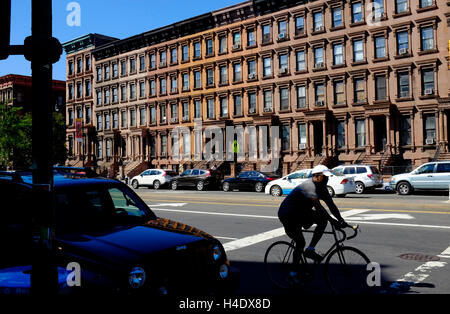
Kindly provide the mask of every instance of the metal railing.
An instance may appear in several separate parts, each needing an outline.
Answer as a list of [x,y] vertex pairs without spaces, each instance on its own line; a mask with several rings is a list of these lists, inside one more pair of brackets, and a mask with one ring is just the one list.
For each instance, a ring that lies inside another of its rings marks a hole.
[[386,166],[381,169],[382,176],[383,175],[394,175],[404,173],[408,173],[412,171],[412,166],[410,165],[406,165],[404,166]]

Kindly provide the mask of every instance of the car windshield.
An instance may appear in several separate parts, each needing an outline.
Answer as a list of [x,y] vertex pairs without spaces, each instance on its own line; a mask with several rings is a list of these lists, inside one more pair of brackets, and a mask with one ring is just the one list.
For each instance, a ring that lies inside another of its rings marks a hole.
[[77,232],[101,232],[113,228],[123,226],[129,226],[143,223],[156,218],[156,217],[140,199],[137,195],[126,187],[117,185],[111,186],[95,186],[73,187],[57,190],[55,194],[56,233],[61,234]]
[[343,174],[341,174],[343,173],[335,170],[330,170],[330,173],[335,176],[346,176]]

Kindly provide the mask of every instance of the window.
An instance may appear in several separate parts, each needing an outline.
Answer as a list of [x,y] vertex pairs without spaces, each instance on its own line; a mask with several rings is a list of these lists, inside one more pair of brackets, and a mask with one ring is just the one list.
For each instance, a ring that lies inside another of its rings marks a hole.
[[345,121],[338,121],[337,124],[337,133],[336,131],[337,136],[336,140],[337,144],[337,148],[340,149],[345,148],[346,139],[345,132]]
[[172,93],[176,93],[178,90],[178,84],[177,80],[178,81],[176,76],[171,76],[171,91]]
[[135,99],[136,97],[136,87],[134,83],[131,83],[130,86],[130,99]]
[[160,51],[160,55],[159,53],[160,59],[160,67],[163,67],[167,65],[167,56],[166,51]]
[[76,112],[77,110],[77,114],[76,117],[78,118],[82,118],[83,114],[82,108],[81,107],[77,107]]
[[161,154],[164,156],[168,155],[167,154],[168,149],[167,144],[167,135],[165,134],[161,134]]
[[341,105],[345,104],[345,87],[344,81],[339,80],[334,82],[334,104],[337,105]]
[[342,9],[341,7],[334,7],[336,8],[332,8],[332,27],[336,28],[337,27],[343,26],[343,22]]
[[315,96],[316,106],[320,105],[321,106],[324,104],[325,100],[325,84],[323,83],[315,83]]
[[[299,139],[298,141],[301,146],[303,144],[306,149],[307,137],[306,128],[306,124],[304,123],[299,123],[298,126],[298,133]],[[300,145],[299,147],[300,149],[304,149],[305,148],[300,148]]]
[[282,150],[285,151],[290,149],[290,126],[288,125],[284,125],[281,127],[282,143]]
[[434,79],[434,69],[422,69],[422,94],[425,95],[433,95],[435,86]]
[[112,76],[113,78],[117,78],[118,76],[118,67],[117,63],[113,63],[112,66]]
[[174,104],[171,104],[171,115],[172,119],[174,119],[178,120],[178,106],[175,102]]
[[215,117],[214,100],[213,98],[209,98],[208,100],[207,98],[207,118],[210,119],[214,119]]
[[420,8],[424,8],[429,7],[433,5],[433,0],[420,0]]
[[106,89],[104,92],[104,104],[109,104],[110,102],[110,93],[109,89]]
[[365,123],[365,119],[358,119],[355,121],[356,127],[356,147],[364,147],[366,144]]
[[102,115],[100,114],[98,115],[97,116],[97,130],[99,131],[103,130]]
[[352,3],[352,23],[358,23],[363,21],[362,10],[362,3],[360,2],[354,2],[356,3]]
[[219,53],[226,53],[227,51],[227,37],[225,35],[221,35],[220,37],[219,35]]
[[406,98],[410,97],[410,87],[409,72],[399,72],[397,76],[398,78],[398,97],[401,98]]
[[343,44],[341,43],[337,44],[334,44],[333,47],[333,64],[336,65],[340,65],[344,64],[343,48]]
[[253,47],[256,46],[256,34],[255,30],[251,29],[253,30],[248,30],[247,36],[248,38],[247,37],[248,45],[249,47]]
[[354,99],[355,103],[364,103],[366,102],[365,91],[365,79],[363,78],[355,78],[354,81]]
[[121,126],[122,128],[126,128],[127,126],[127,115],[126,111],[121,111]]
[[121,75],[126,75],[126,61],[122,61],[120,62],[121,64]]
[[91,107],[86,107],[86,124],[90,124],[91,123],[91,119],[92,111]]
[[239,49],[241,46],[241,36],[240,32],[234,32],[233,35],[233,49]]
[[155,96],[156,94],[156,81],[154,80],[150,80],[150,96]]
[[360,62],[364,61],[364,46],[362,38],[357,40],[353,40],[353,62]]
[[399,31],[401,32],[397,32],[397,54],[400,55],[408,53],[409,49],[409,40],[408,31]]
[[151,69],[155,69],[156,67],[156,54],[154,53],[153,52],[150,56],[150,65]]
[[82,71],[82,59],[80,58],[78,59],[77,60],[77,73],[81,73]]
[[263,95],[264,103],[264,110],[265,112],[272,111],[273,109],[272,95],[272,91],[271,90],[268,90],[264,91],[264,97]]
[[85,70],[88,71],[91,69],[91,60],[90,56],[86,56],[85,59]]
[[298,86],[297,89],[297,108],[306,108],[306,86]]
[[117,87],[113,87],[112,90],[112,97],[113,95],[112,102],[114,103],[118,102],[118,91]]
[[140,71],[144,71],[145,69],[145,56],[139,56],[139,69]]
[[101,91],[97,91],[96,93],[97,105],[101,105],[102,103],[102,93]]
[[[73,99],[74,95],[74,88],[72,84],[69,84],[68,89],[68,96],[69,100]],[[10,99],[10,97],[7,98]]]
[[271,57],[264,57],[263,60],[263,76],[265,77],[270,76],[272,75],[271,64]]
[[74,123],[74,113],[72,109],[68,109],[68,125],[73,125]]
[[402,116],[400,119],[400,145],[404,146],[407,145],[411,145],[411,120],[409,116]]
[[193,57],[196,58],[200,58],[201,56],[201,43],[199,42],[195,42],[194,45],[194,52]]
[[298,35],[304,34],[305,30],[304,32],[305,21],[304,16],[299,16],[295,18],[295,34]]
[[314,12],[313,15],[313,19],[314,31],[322,31],[323,29],[324,24],[323,23],[323,16],[322,12]]
[[408,0],[396,0],[396,14],[404,13],[407,12],[408,8]]
[[130,73],[135,73],[136,71],[136,62],[134,58],[131,58],[130,61]]
[[270,24],[266,24],[262,26],[262,41],[263,43],[267,43],[271,41],[271,26]]
[[421,28],[420,32],[421,34],[421,50],[424,51],[433,50],[434,48],[434,31],[432,26],[428,26],[430,27],[425,27]]
[[171,59],[171,63],[173,64],[177,62],[177,48],[175,47],[176,48],[171,48],[170,53]]
[[202,84],[201,79],[201,72],[199,71],[194,71],[194,88],[201,88]]
[[220,116],[223,117],[227,117],[228,115],[228,101],[227,97],[221,97],[220,100]]
[[227,84],[228,82],[228,75],[227,66],[225,65],[223,65],[219,67],[220,77],[220,84]]
[[81,82],[77,82],[76,92],[76,96],[77,98],[81,98],[82,96],[82,84]]
[[68,73],[69,71],[68,75],[73,75],[74,73],[74,65],[73,61],[69,61],[68,64]]
[[113,115],[113,129],[117,129],[118,127],[118,112],[114,111],[112,115]]
[[182,117],[183,121],[185,121],[189,120],[189,103],[187,102],[182,102]]
[[234,104],[234,115],[237,116],[241,116],[242,114],[242,99],[241,95],[235,95],[233,96]]
[[[160,78],[160,94],[166,94],[167,92],[167,83],[166,78]],[[132,96],[131,98],[133,98]]]
[[306,69],[306,64],[305,51],[303,50],[296,52],[296,71],[305,71]]
[[289,109],[289,89],[287,88],[280,88],[280,110],[285,110]]
[[247,64],[248,66],[248,78],[251,79],[255,79],[257,74],[256,65],[256,60],[249,60]]
[[195,100],[194,103],[194,118],[201,118],[201,101],[199,100]]
[[90,97],[91,95],[91,91],[92,93],[91,88],[92,90],[91,85],[91,81],[86,81],[85,86],[85,95],[86,97]]
[[183,73],[182,76],[182,87],[183,91],[189,90],[189,74],[187,73]]
[[166,123],[167,121],[167,109],[166,105],[160,105],[160,123]]
[[103,147],[102,143],[103,144],[101,140],[99,140],[97,144],[97,156],[98,158],[102,158],[103,157],[102,152],[103,154]]
[[437,166],[436,172],[439,173],[449,173],[450,171],[450,163],[438,163]]
[[241,66],[241,64],[240,63],[237,63],[233,64],[233,82],[238,82],[242,81]]
[[104,115],[105,121],[105,130],[109,130],[110,128],[110,117],[109,113],[105,113]]
[[254,92],[249,92],[248,94],[249,112],[250,114],[255,113],[256,113],[257,105],[257,94]]
[[434,113],[429,115],[424,115],[424,130],[425,144],[426,144],[428,139],[428,143],[431,141],[435,142],[436,138],[436,121]]
[[316,68],[320,68],[324,67],[324,48],[322,47],[317,47],[319,48],[314,48],[314,67]]
[[386,56],[386,41],[384,36],[378,36],[374,38],[375,44],[375,58],[385,58]]
[[135,127],[136,125],[136,113],[135,109],[131,109],[130,112],[130,126]]
[[107,64],[104,68],[104,79],[106,80],[110,78],[110,68]]
[[207,86],[213,86],[214,84],[214,70],[212,68],[208,68],[207,70],[206,68],[206,76],[207,82]]
[[278,22],[278,29],[279,39],[285,39],[287,36],[287,21],[285,20]]
[[189,59],[189,47],[187,45],[183,45],[182,48],[182,61],[188,61]]
[[387,96],[386,76],[384,75],[377,75],[375,78],[375,100],[379,101],[384,100],[386,100]]
[[141,81],[140,83],[139,81],[139,97],[141,98],[145,97],[146,94],[145,89],[146,85],[145,87],[145,82]]
[[97,73],[96,71],[97,75],[96,78],[97,82],[101,81],[102,79],[102,69],[103,68],[99,67],[97,69]]
[[156,123],[156,107],[152,106],[151,108],[150,106],[150,123],[152,124]]
[[374,19],[378,20],[384,17],[384,0],[373,0],[374,8]]

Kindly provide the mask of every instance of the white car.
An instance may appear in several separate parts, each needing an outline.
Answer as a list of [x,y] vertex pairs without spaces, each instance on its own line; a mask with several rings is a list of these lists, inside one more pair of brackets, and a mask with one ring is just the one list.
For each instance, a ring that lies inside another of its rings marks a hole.
[[355,185],[355,193],[360,194],[367,190],[372,189],[383,187],[383,179],[381,174],[378,169],[374,166],[370,165],[342,165],[334,168],[333,169],[335,172],[343,174],[350,178],[350,176],[354,177]]
[[149,169],[142,172],[141,174],[134,177],[130,181],[131,185],[134,189],[138,189],[139,187],[144,186],[151,187],[152,185],[154,189],[159,189],[162,185],[167,185],[171,182],[172,178],[176,176],[176,172],[171,170],[165,169]]
[[[292,173],[277,180],[272,181],[266,185],[265,190],[265,194],[270,194],[273,196],[280,196],[284,194],[289,194],[294,188],[308,179],[312,177],[311,173],[312,169],[304,169]],[[355,192],[355,186],[354,181],[352,177],[348,177],[330,170],[331,176],[328,177],[329,179],[327,186],[329,192],[331,196],[335,196],[344,197],[346,194]]]

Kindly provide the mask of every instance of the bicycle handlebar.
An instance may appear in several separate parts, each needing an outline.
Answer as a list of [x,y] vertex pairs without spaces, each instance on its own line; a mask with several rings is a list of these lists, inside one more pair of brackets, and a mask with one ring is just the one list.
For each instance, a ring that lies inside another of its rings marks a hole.
[[[344,241],[352,239],[356,237],[358,233],[359,225],[355,225],[353,226],[348,224],[343,228],[339,228],[339,229],[334,227],[336,231],[337,231],[341,232],[342,236],[342,239],[338,241],[340,242],[344,242]],[[347,233],[343,230],[346,228],[351,228],[353,231],[353,235],[347,237]]]

